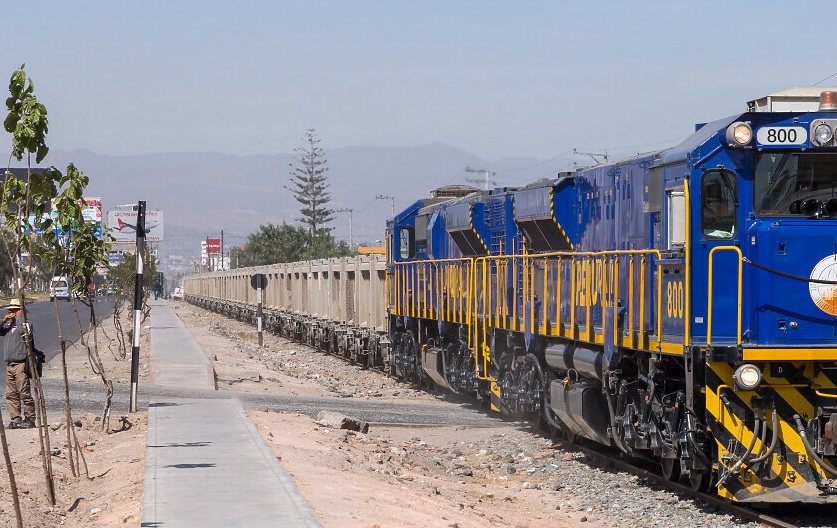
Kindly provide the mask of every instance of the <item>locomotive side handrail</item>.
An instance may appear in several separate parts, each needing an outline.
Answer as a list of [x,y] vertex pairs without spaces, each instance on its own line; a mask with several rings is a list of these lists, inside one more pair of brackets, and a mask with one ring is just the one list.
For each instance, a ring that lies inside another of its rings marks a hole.
[[743,276],[743,255],[739,247],[735,246],[717,246],[710,250],[708,258],[708,279],[707,302],[707,345],[712,345],[712,318],[714,291],[713,290],[713,273],[714,255],[716,251],[733,251],[738,255],[737,296],[737,320],[736,345],[740,346],[742,342],[742,320]]
[[[603,339],[611,340],[617,346],[663,350],[662,273],[658,272],[648,277],[649,257],[654,258],[653,267],[662,266],[661,251],[653,249],[586,252],[562,251],[545,253],[504,255],[392,263],[392,273],[387,276],[388,298],[393,313],[410,317],[433,318],[466,324],[467,329],[467,345],[474,355],[476,377],[482,380],[497,381],[489,374],[493,356],[489,344],[492,327],[599,342]],[[627,265],[628,277],[627,291],[628,335],[623,337],[619,324],[620,296],[620,271]],[[645,300],[652,290],[656,293],[654,329],[657,339],[649,342],[645,333],[648,317]],[[594,304],[602,309],[602,334],[595,331],[591,315]],[[562,324],[567,307],[569,311],[569,327]],[[684,300],[687,307],[690,302],[688,288]],[[570,281],[564,281],[568,266],[570,271]],[[579,287],[583,287],[586,297],[578,294]],[[582,330],[578,318],[584,318]],[[612,310],[612,318],[604,315]],[[594,276],[599,268],[601,275]]]
[[[636,292],[636,259],[640,260],[639,292],[646,292],[646,270],[649,256],[653,256],[657,261],[661,261],[661,251],[654,249],[637,250],[614,250],[595,252],[579,252],[565,251],[531,254],[500,255],[481,257],[475,260],[475,274],[479,269],[484,296],[481,306],[477,299],[471,299],[474,311],[480,310],[478,315],[487,319],[485,326],[501,326],[500,317],[508,313],[505,288],[508,269],[506,262],[521,260],[521,265],[513,267],[513,285],[517,287],[518,273],[521,273],[522,285],[521,297],[524,313],[517,314],[518,302],[511,302],[511,319],[515,322],[511,329],[535,333],[539,331],[547,335],[549,291],[554,290],[556,297],[555,327],[559,327],[562,320],[561,308],[564,262],[569,261],[571,267],[569,305],[569,338],[579,339],[576,312],[579,307],[577,266],[584,266],[585,273],[581,273],[586,293],[592,292],[594,261],[600,259],[604,260],[602,287],[602,308],[613,310],[613,333],[614,343],[621,343],[618,327],[619,291],[620,257],[627,255],[629,275],[628,291],[629,313],[634,314]],[[629,317],[629,334],[632,348],[645,346],[644,337],[637,342],[636,330],[644,330],[647,315],[644,302],[640,301],[637,328],[633,317]],[[656,324],[657,348],[661,350],[663,338],[662,323],[662,277],[658,273],[654,286],[656,293]],[[591,318],[592,301],[585,299],[585,338],[591,342],[595,339]],[[541,309],[543,315],[539,325],[536,317],[535,300],[536,295],[542,295]],[[535,280],[537,269],[541,269],[544,275],[542,291],[536,291]],[[688,288],[685,293],[684,305],[688,306],[690,302],[690,292]],[[554,280],[550,279],[550,270],[557,271]],[[518,326],[520,316],[526,326]],[[554,282],[554,287],[550,289],[549,282]],[[477,283],[473,281],[472,286],[476,289]],[[609,300],[605,299],[609,295],[613,297]]]

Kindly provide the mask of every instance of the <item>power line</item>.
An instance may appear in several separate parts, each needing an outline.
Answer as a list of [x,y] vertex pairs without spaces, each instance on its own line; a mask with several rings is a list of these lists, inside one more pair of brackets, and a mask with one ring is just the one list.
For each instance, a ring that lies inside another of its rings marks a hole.
[[829,76],[813,84],[813,86],[816,86],[836,76],[837,76],[837,71]]

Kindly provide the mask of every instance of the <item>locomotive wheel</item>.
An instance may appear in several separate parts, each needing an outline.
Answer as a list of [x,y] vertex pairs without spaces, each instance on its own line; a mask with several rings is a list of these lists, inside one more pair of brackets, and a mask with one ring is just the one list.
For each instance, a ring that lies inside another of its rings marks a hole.
[[679,459],[671,458],[661,458],[661,467],[663,476],[670,481],[678,481],[681,476],[681,464]]
[[401,332],[397,332],[394,336],[392,348],[390,352],[389,371],[392,376],[398,376],[398,365],[404,344],[404,334]]
[[688,479],[689,486],[695,491],[700,492],[708,492],[712,483],[712,473],[710,472],[703,473],[695,470],[691,470]]
[[416,382],[420,382],[421,378],[421,367],[419,355],[419,348],[415,338],[412,332],[407,332],[407,337],[406,352],[412,364],[413,372],[411,373]]
[[538,391],[541,394],[540,409],[536,411],[535,422],[536,426],[539,431],[548,432],[554,434],[552,425],[547,417],[547,413],[551,413],[549,398],[549,384],[551,381],[544,371],[537,357],[532,354],[527,354],[527,360],[533,364],[534,370],[531,374],[533,377],[532,392],[536,394]]

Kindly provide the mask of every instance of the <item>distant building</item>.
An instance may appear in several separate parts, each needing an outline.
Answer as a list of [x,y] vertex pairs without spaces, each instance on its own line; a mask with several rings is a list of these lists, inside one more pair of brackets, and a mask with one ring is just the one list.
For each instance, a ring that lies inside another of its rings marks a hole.
[[359,254],[364,255],[374,254],[378,254],[385,255],[385,247],[381,246],[358,246],[357,250]]

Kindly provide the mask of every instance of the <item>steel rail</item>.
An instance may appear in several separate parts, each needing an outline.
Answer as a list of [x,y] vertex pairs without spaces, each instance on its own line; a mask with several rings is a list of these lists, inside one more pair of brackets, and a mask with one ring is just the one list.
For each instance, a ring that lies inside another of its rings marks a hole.
[[[596,460],[600,467],[611,467],[659,484],[671,491],[697,499],[714,506],[732,515],[751,520],[772,528],[799,528],[798,525],[791,524],[779,519],[736,504],[712,494],[695,491],[691,487],[667,479],[661,475],[638,466],[630,462],[615,457],[611,454],[605,453],[589,447],[576,444],[568,444],[566,448],[582,453],[589,458]],[[371,369],[385,376],[404,382],[409,381],[390,372],[385,368],[379,366]],[[246,315],[251,316],[252,312],[246,304],[239,303],[236,311],[239,316]],[[351,362],[350,358],[340,353],[330,353],[324,350],[324,353],[342,359],[347,362]],[[302,345],[311,347],[310,344],[277,333],[286,339],[291,339]],[[198,303],[203,309],[210,309]],[[646,459],[646,463],[655,462]],[[416,385],[422,390],[422,385]],[[226,301],[228,307],[230,301]]]
[[586,456],[596,460],[605,467],[609,465],[618,470],[627,472],[662,485],[672,491],[698,499],[717,507],[728,513],[757,522],[765,526],[776,528],[798,528],[798,526],[779,519],[730,502],[727,500],[711,494],[696,491],[686,485],[669,480],[661,475],[588,447],[576,445],[571,445],[572,449],[582,452]]

